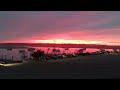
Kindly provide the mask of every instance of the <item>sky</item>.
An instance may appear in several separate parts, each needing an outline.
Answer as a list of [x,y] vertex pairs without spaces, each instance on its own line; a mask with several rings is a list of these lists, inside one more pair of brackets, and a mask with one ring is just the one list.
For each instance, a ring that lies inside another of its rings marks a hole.
[[49,42],[53,42],[54,39],[58,43],[62,41],[63,43],[67,42],[71,42],[90,43],[96,43],[120,45],[120,11],[0,11],[0,41],[1,43],[6,42],[25,42],[29,43],[33,42],[34,43],[43,42],[43,43],[48,41]]

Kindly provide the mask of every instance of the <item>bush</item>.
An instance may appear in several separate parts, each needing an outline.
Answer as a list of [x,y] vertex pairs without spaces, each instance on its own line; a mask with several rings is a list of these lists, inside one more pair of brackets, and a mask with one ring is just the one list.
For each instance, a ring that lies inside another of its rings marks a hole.
[[36,50],[38,51],[32,53],[31,55],[34,59],[39,60],[39,59],[44,57],[45,54],[44,51],[40,50]]

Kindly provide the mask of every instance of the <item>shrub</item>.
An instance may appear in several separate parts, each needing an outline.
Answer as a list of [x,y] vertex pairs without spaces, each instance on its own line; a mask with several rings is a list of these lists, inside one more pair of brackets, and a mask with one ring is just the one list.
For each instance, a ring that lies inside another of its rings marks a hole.
[[43,58],[45,54],[44,51],[40,50],[36,50],[38,51],[32,53],[31,55],[34,59],[39,60],[41,59],[39,58]]

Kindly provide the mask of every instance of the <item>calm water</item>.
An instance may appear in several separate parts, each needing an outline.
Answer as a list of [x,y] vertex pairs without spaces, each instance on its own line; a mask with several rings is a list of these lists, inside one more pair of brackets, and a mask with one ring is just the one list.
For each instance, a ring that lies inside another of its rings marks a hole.
[[[14,60],[18,61],[21,60],[21,53],[20,55],[19,50],[25,50],[26,53],[25,53],[28,58],[30,57],[30,53],[31,52],[27,51],[27,47],[26,49],[12,49],[12,51],[11,51],[4,49],[0,49],[0,59],[1,57],[5,58],[5,54],[7,59],[8,59],[12,58],[13,55],[13,61]],[[81,49],[79,48],[69,48],[69,50],[65,50],[64,48],[57,48],[55,49],[60,49],[60,52],[63,53],[72,53],[77,52],[77,50]],[[49,47],[32,47],[37,49],[36,50],[40,49],[45,51],[45,53],[52,53],[52,49],[54,48]],[[99,51],[99,49],[92,49],[88,48],[83,52],[92,52]],[[112,49],[107,49],[108,51],[112,51]],[[49,50],[47,49],[49,48]]]

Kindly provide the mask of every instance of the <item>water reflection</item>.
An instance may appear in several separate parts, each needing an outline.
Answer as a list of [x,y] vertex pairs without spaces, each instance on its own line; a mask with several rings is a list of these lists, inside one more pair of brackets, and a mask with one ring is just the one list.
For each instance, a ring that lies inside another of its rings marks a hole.
[[[4,58],[9,59],[11,59],[13,55],[13,60],[16,61],[22,60],[21,59],[21,53],[20,55],[19,50],[23,50],[27,53],[25,53],[26,57],[30,58],[30,54],[31,52],[27,49],[29,48],[19,49],[14,49],[14,48],[10,51],[9,51],[6,49],[0,49],[0,60],[1,58],[6,59]],[[67,48],[69,49],[63,48],[55,48],[56,49],[58,50],[59,54],[65,53],[70,54],[75,53],[81,48]],[[35,50],[35,51],[40,49],[44,51],[45,53],[50,54],[54,54],[53,51],[54,48],[53,48],[49,47],[31,47],[36,49]],[[99,49],[95,49],[87,48],[88,49],[84,50],[84,53],[88,52],[92,53],[90,52],[94,52],[99,51]],[[114,51],[111,49],[104,49],[108,51]]]

